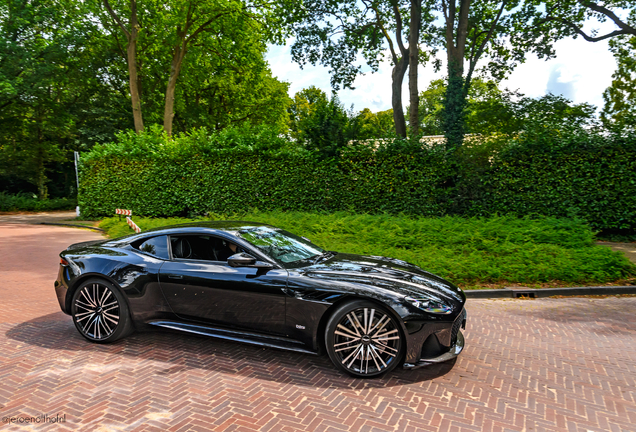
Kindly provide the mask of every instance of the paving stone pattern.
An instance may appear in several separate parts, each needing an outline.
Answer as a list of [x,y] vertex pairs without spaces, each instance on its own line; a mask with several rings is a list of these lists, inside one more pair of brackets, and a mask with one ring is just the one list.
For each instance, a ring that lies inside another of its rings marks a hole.
[[136,334],[112,345],[89,344],[77,333],[69,317],[59,312],[53,289],[58,252],[70,243],[99,238],[97,233],[56,227],[0,225],[0,393],[0,416],[66,415],[66,423],[35,425],[0,424],[5,430],[154,431],[412,431],[457,430],[531,431],[552,430],[585,431],[634,431],[636,422],[636,298],[508,300],[471,300],[468,305],[467,349],[455,362],[412,371],[399,370],[379,379],[361,380],[342,375],[324,358],[163,331]]

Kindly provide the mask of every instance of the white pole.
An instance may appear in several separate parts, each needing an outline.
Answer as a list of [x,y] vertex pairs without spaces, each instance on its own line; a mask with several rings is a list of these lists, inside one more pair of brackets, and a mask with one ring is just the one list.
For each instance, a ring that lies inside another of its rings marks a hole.
[[[74,153],[74,161],[76,178],[77,190],[77,194],[79,194],[79,183],[78,170],[79,154],[76,150]],[[76,216],[79,217],[80,215],[80,208],[78,204],[76,207]]]

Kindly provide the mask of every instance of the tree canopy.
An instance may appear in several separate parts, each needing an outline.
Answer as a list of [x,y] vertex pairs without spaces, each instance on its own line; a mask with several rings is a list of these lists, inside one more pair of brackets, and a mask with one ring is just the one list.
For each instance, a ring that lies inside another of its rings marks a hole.
[[613,79],[611,85],[604,92],[603,97],[605,104],[601,114],[601,118],[607,128],[617,132],[626,131],[636,131],[636,36],[618,38],[610,41],[610,46],[617,61],[617,68],[612,77]]
[[[596,107],[586,103],[577,104],[559,95],[548,94],[537,98],[528,97],[518,92],[500,88],[495,81],[479,77],[475,78],[467,96],[466,121],[466,132],[485,135],[496,134],[515,134],[525,130],[539,126],[555,131],[570,127],[589,128],[597,126],[595,114]],[[431,82],[426,90],[420,96],[421,129],[428,135],[443,135],[443,106],[446,81],[442,78]]]
[[[72,152],[113,140],[118,132],[160,127],[168,137],[185,132],[222,133],[230,129],[245,130],[267,124],[268,133],[289,137],[289,145],[315,152],[328,159],[354,140],[445,134],[448,151],[460,146],[465,133],[513,135],[533,128],[557,134],[573,126],[587,130],[602,127],[591,104],[576,104],[556,94],[533,98],[501,88],[499,83],[531,53],[545,59],[554,56],[554,42],[564,37],[581,37],[590,42],[607,40],[618,64],[611,86],[603,93],[605,104],[600,116],[606,131],[617,133],[633,131],[636,123],[636,4],[634,0],[610,0],[599,3],[586,0],[251,0],[0,0],[0,179],[3,185],[19,185],[45,199],[54,178],[53,194],[73,195]],[[290,40],[293,59],[302,65],[322,63],[330,69],[333,95],[312,86],[289,98],[289,84],[274,77],[266,60],[267,45]],[[378,112],[362,107],[346,109],[334,91],[352,87],[358,75],[377,71],[386,58],[391,62],[391,109]],[[418,91],[418,65],[432,61],[438,73],[444,58],[446,78],[433,80],[423,92]],[[591,18],[607,22],[614,26],[604,33],[587,29]],[[402,86],[408,69],[408,126],[405,118]]]

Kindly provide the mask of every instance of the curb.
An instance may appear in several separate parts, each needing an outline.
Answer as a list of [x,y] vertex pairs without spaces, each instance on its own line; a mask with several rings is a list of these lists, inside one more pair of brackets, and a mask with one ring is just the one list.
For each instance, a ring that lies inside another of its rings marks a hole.
[[50,222],[40,222],[37,224],[42,225],[65,226],[69,227],[84,228],[98,231],[103,233],[107,232],[105,230],[97,227],[88,226],[84,225],[76,224],[58,223]]
[[536,298],[556,296],[572,296],[595,295],[636,294],[636,286],[601,286],[599,287],[581,287],[532,289],[530,288],[516,288],[512,289],[508,288],[501,289],[481,290],[464,290],[467,298],[485,299],[500,298]]

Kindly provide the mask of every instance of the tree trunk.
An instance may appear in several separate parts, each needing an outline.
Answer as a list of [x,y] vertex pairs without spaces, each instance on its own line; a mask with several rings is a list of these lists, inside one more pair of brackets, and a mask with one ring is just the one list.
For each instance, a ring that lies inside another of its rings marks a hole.
[[471,0],[460,0],[460,7],[455,42],[455,18],[457,13],[455,0],[450,0],[448,12],[446,19],[446,30],[445,34],[447,51],[448,83],[444,100],[443,119],[447,150],[452,150],[461,146],[463,142],[465,117],[466,94],[464,92],[464,58],[468,29],[468,19]]
[[406,126],[402,102],[402,86],[403,80],[409,61],[409,56],[402,56],[398,62],[394,65],[392,73],[392,99],[393,117],[395,126],[396,134],[401,137],[406,138]]
[[461,146],[463,142],[463,137],[465,132],[464,128],[466,96],[465,97],[461,68],[454,59],[449,63],[448,70],[449,75],[446,92],[444,100],[444,106],[443,119],[447,150],[453,150]]
[[411,17],[409,35],[409,81],[410,103],[409,118],[410,134],[412,137],[419,135],[419,99],[418,82],[419,48],[420,25],[421,19],[421,0],[411,0]]
[[135,0],[131,0],[131,17],[130,21],[131,25],[131,29],[128,36],[127,55],[129,77],[129,81],[135,131],[139,133],[144,130],[141,105],[141,97],[139,89],[138,70],[137,60],[136,56],[137,52],[137,43],[139,28],[140,28],[137,17],[136,2]]
[[176,84],[181,69],[182,63],[186,51],[185,40],[183,36],[181,45],[176,48],[171,64],[170,75],[165,97],[164,118],[164,130],[168,135],[172,135],[172,127],[174,115],[174,104]]
[[42,142],[43,141],[41,130],[38,126],[37,131],[38,138],[37,136],[38,146],[36,168],[37,172],[36,177],[36,185],[38,189],[38,200],[46,200],[48,197],[48,189],[46,185],[47,180],[46,175],[45,159],[45,155]]
[[136,57],[136,41],[131,40],[128,44],[127,54],[128,58],[129,79],[130,91],[132,103],[133,117],[135,130],[138,134],[144,129],[141,106],[141,99],[138,84]]
[[126,58],[128,65],[130,94],[131,98],[135,131],[139,133],[144,129],[142,116],[140,84],[140,80],[138,76],[137,51],[137,42],[140,26],[137,15],[137,11],[136,0],[130,0],[130,30],[127,28],[113,9],[108,0],[103,0],[103,3],[113,21],[122,31],[126,37],[127,43],[127,49]]

